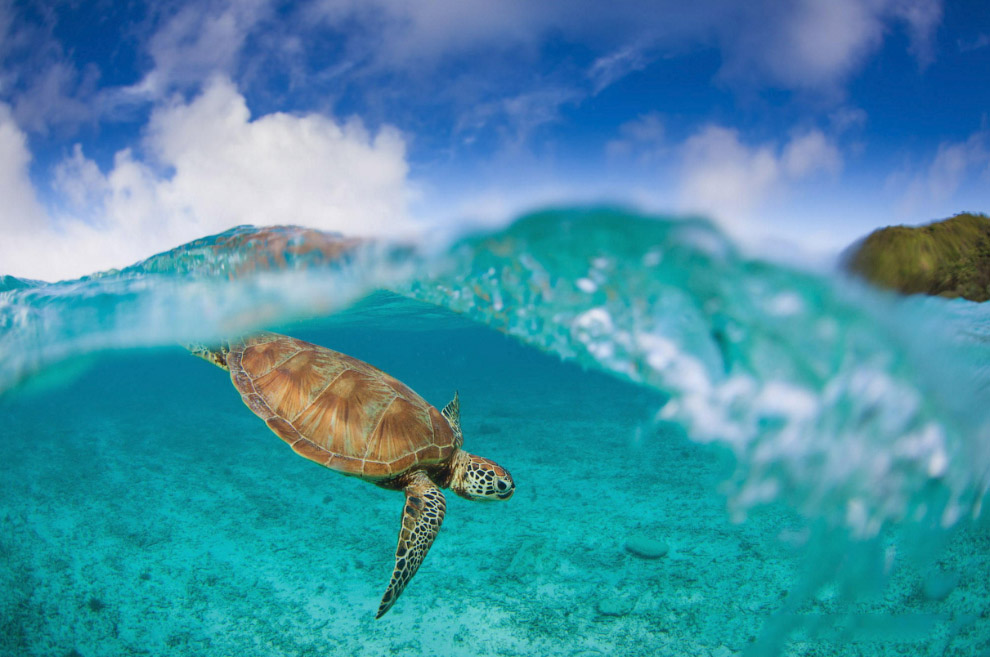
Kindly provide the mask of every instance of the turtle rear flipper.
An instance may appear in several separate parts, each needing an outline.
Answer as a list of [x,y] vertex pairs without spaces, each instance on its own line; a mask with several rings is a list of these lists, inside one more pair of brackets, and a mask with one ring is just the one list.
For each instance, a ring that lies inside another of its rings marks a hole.
[[422,470],[411,472],[404,490],[406,498],[395,556],[395,566],[387,589],[381,601],[376,618],[383,616],[394,604],[423,561],[435,538],[443,520],[445,512],[445,498],[442,492]]

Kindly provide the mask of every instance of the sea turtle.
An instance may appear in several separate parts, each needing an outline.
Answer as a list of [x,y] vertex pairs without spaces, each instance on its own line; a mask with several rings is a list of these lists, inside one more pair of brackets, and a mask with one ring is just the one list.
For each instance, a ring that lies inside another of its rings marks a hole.
[[508,472],[494,462],[462,450],[458,394],[440,412],[403,383],[367,363],[333,350],[280,334],[264,332],[212,346],[188,345],[193,353],[230,372],[231,379],[245,404],[300,455],[341,473],[360,478],[387,489],[403,490],[406,496],[392,575],[377,612],[378,619],[391,608],[422,562],[432,544],[445,515],[445,498],[440,488],[447,488],[470,500],[506,500],[514,494],[514,481]]

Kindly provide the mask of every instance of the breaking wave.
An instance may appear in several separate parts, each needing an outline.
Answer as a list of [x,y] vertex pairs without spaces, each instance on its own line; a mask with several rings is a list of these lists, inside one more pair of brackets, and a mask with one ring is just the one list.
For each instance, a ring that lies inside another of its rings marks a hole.
[[900,298],[869,289],[842,277],[817,275],[745,257],[716,229],[705,222],[646,217],[616,210],[579,208],[532,214],[497,232],[469,236],[445,247],[367,241],[295,227],[241,227],[196,241],[124,269],[56,283],[0,277],[0,391],[58,374],[62,363],[95,352],[206,340],[306,319],[418,328],[479,323],[501,330],[534,347],[655,389],[668,396],[656,420],[681,424],[693,440],[723,444],[733,451],[739,464],[727,488],[731,510],[740,517],[756,505],[780,498],[807,514],[869,538],[891,523],[923,520],[947,527],[979,511],[990,481],[990,428],[984,409],[990,408],[990,306],[932,298]]

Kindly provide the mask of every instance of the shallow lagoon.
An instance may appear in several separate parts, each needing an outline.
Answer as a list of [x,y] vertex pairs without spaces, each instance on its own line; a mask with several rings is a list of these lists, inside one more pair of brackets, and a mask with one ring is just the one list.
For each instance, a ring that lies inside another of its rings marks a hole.
[[[389,574],[402,496],[326,470],[296,456],[244,407],[224,373],[178,349],[140,350],[104,356],[67,386],[7,396],[1,409],[7,430],[2,445],[3,654],[19,655],[239,654],[468,655],[726,655],[768,650],[781,639],[785,655],[979,654],[990,635],[986,616],[990,537],[985,525],[938,536],[929,561],[913,559],[886,576],[872,571],[873,546],[859,546],[834,577],[817,566],[836,557],[813,527],[779,504],[759,509],[741,523],[730,523],[720,485],[733,473],[733,458],[721,448],[691,443],[677,427],[653,422],[658,394],[546,356],[486,329],[386,331],[299,327],[293,333],[380,364],[439,406],[459,388],[467,447],[507,464],[519,488],[508,504],[477,504],[449,495],[447,520],[423,567],[391,613],[376,622],[373,614]],[[640,559],[624,549],[625,540],[636,534],[665,542],[671,551],[657,560]],[[841,589],[849,568],[860,568],[876,585]]]
[[[5,393],[0,397],[2,490],[0,494],[0,653],[14,655],[482,655],[980,655],[990,650],[990,528],[984,514],[956,512],[986,493],[984,425],[972,410],[985,394],[986,312],[974,305],[939,300],[898,302],[834,290],[840,284],[740,259],[695,225],[687,237],[665,224],[629,223],[642,234],[610,233],[617,218],[578,215],[525,221],[492,238],[450,249],[454,269],[435,259],[402,272],[400,292],[462,311],[463,315],[394,296],[358,292],[356,309],[326,301],[327,279],[274,278],[252,287],[200,287],[190,267],[116,274],[59,287],[5,285],[2,311]],[[173,346],[197,327],[216,331],[232,314],[210,315],[216,301],[226,309],[265,309],[246,319],[362,358],[403,380],[439,408],[459,389],[467,449],[504,464],[516,479],[517,493],[505,504],[477,504],[449,495],[446,521],[426,561],[395,607],[379,621],[373,617],[391,570],[402,496],[329,471],[298,457],[245,408],[225,373]],[[631,537],[664,543],[666,554],[647,560],[626,549]],[[360,277],[333,269],[328,281],[346,284],[361,290]],[[918,333],[933,320],[953,328],[958,344],[941,333]],[[753,424],[752,404],[767,404]],[[806,326],[836,328],[809,336]]]

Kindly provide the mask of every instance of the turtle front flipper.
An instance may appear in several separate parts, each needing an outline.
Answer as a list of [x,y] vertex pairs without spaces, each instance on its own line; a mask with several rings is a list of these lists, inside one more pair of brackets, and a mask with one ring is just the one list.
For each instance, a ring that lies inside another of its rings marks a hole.
[[395,566],[387,589],[381,601],[376,617],[379,618],[389,610],[398,598],[421,564],[432,544],[443,521],[445,510],[445,499],[443,493],[423,471],[415,471],[410,474],[404,490],[406,498],[395,556]]
[[227,363],[227,355],[229,350],[225,342],[219,345],[213,346],[197,343],[189,343],[182,345],[194,355],[204,359],[225,370],[229,371],[229,367]]

